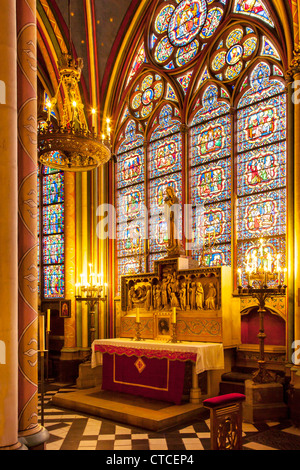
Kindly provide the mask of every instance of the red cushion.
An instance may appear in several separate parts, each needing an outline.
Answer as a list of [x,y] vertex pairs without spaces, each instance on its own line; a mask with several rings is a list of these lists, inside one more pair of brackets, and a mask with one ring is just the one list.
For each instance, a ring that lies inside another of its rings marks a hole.
[[210,408],[215,408],[224,406],[229,404],[232,403],[240,402],[245,400],[245,395],[237,393],[232,393],[230,394],[222,395],[208,399],[204,400],[203,403],[204,406]]

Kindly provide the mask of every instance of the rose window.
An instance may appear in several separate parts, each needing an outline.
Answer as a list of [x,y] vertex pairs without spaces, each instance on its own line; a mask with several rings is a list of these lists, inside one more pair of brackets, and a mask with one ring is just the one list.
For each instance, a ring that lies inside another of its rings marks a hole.
[[154,22],[152,23],[150,35],[150,46],[152,57],[157,64],[169,70],[180,68],[195,58],[198,53],[206,46],[207,42],[213,35],[217,29],[224,15],[224,11],[227,0],[170,0],[159,3]]
[[257,51],[259,44],[258,38],[253,28],[242,26],[231,28],[231,29],[224,34],[218,43],[217,48],[212,54],[210,60],[210,68],[213,76],[224,81],[231,81],[236,79],[254,56]]
[[130,98],[129,103],[129,107],[132,115],[139,119],[144,119],[148,118],[156,106],[163,96],[164,92],[164,83],[160,75],[153,73],[148,73],[143,75],[140,80],[136,83]]

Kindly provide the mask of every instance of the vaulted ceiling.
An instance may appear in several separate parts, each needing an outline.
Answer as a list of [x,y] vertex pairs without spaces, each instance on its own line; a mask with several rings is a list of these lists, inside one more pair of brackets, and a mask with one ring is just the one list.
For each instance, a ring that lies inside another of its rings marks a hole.
[[58,83],[57,60],[62,52],[68,48],[70,43],[70,35],[73,48],[73,55],[84,59],[84,68],[82,74],[81,85],[86,102],[94,102],[98,107],[102,96],[105,91],[102,87],[103,78],[105,74],[108,76],[118,50],[118,46],[121,42],[126,31],[126,25],[132,20],[138,0],[37,0],[38,51],[39,76],[44,88],[53,94]]

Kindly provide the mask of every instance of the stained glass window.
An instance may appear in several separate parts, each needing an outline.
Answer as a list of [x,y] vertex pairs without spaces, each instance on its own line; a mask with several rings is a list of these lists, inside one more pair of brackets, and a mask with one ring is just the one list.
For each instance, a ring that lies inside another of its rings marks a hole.
[[43,167],[38,172],[39,202],[41,218],[38,223],[39,245],[39,260],[41,281],[39,284],[40,295],[45,299],[64,298],[64,249],[65,245],[64,234],[64,173],[47,167]]
[[[235,268],[243,266],[243,260],[264,233],[269,251],[282,253],[282,267],[285,263],[286,231],[286,160],[287,154],[286,99],[280,40],[275,30],[269,2],[262,0],[158,0],[151,11],[143,39],[137,44],[125,79],[126,97],[120,108],[116,143],[117,227],[117,241],[118,275],[142,271],[154,271],[154,261],[166,255],[167,229],[164,213],[164,200],[167,186],[174,188],[182,209],[178,223],[180,237],[190,240],[185,250],[205,266],[231,265]],[[186,204],[190,205],[190,213],[186,214]],[[50,223],[47,235],[52,235]]]
[[[231,264],[230,250],[231,236],[231,124],[231,118],[229,114],[229,103],[222,98],[221,90],[215,85],[206,85],[202,97],[197,103],[194,116],[191,122],[190,140],[191,144],[190,154],[191,178],[191,203],[193,207],[193,223],[191,237],[193,241],[192,249],[192,255],[206,266]],[[198,214],[203,214],[201,218]]]
[[237,115],[237,194],[238,198],[237,211],[237,226],[238,256],[237,263],[241,268],[243,264],[243,258],[262,237],[267,241],[270,251],[281,254],[282,268],[285,265],[286,202],[286,97],[283,83],[277,78],[271,77],[271,68],[268,63],[260,62],[252,71],[250,78],[250,86],[239,102],[239,109]]
[[124,127],[124,134],[121,134],[119,146],[117,152],[118,162],[116,175],[117,183],[119,190],[117,196],[117,239],[118,261],[118,290],[121,275],[137,272],[138,268],[145,269],[144,248],[144,241],[146,237],[145,214],[145,202],[144,181],[145,177],[144,160],[144,139],[136,121],[130,119],[125,122]]
[[[175,116],[175,108],[168,104],[161,109],[159,116],[158,125],[154,127],[151,136],[148,151],[149,189],[149,206],[150,212],[149,235],[149,245],[150,260],[151,266],[158,253],[165,254],[168,237],[167,232],[167,226],[164,211],[164,200],[166,196],[166,188],[170,186],[174,188],[176,194],[181,200],[182,188],[182,142],[180,130],[180,121]],[[182,216],[180,213],[177,221],[178,227],[179,237],[182,238]]]
[[274,28],[274,23],[268,10],[266,6],[262,0],[235,0],[234,11],[243,15],[251,16],[257,19],[259,19],[265,22]]
[[178,0],[159,1],[155,14],[154,20],[151,25],[151,36],[150,47],[152,56],[156,64],[168,70],[178,69],[185,66],[196,58],[206,45],[208,40],[214,36],[224,16],[227,0],[218,1],[212,0]]

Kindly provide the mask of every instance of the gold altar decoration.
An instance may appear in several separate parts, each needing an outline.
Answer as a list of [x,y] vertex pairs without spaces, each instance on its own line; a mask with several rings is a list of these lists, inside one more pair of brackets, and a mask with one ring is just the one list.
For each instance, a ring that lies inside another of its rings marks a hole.
[[286,274],[287,270],[280,265],[280,255],[276,253],[272,253],[263,239],[260,239],[258,247],[252,247],[252,253],[246,254],[245,268],[245,272],[247,279],[247,286],[242,288],[242,269],[238,270],[237,276],[238,292],[239,296],[251,296],[257,300],[258,304],[258,310],[260,322],[260,327],[258,335],[259,343],[259,352],[258,369],[253,376],[253,383],[259,383],[259,384],[275,382],[275,375],[266,369],[265,353],[264,348],[264,344],[266,336],[264,328],[264,317],[266,310],[266,300],[278,296],[285,296],[286,290]]
[[[63,54],[58,61],[58,68],[60,76],[60,80],[56,94],[52,99],[48,99],[46,103],[47,113],[47,120],[39,125],[38,130],[38,157],[40,162],[48,167],[60,170],[77,172],[84,171],[90,171],[109,161],[111,156],[110,143],[110,134],[111,132],[109,120],[107,120],[106,133],[100,137],[95,130],[96,109],[92,109],[92,130],[88,129],[78,86],[80,79],[83,66],[83,59],[80,58],[74,59],[71,54],[68,52]],[[57,102],[57,95],[62,85],[64,98],[62,119],[58,123],[52,116],[52,112]]]

